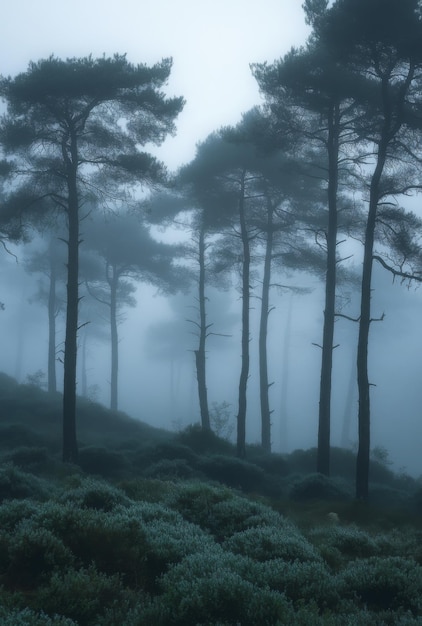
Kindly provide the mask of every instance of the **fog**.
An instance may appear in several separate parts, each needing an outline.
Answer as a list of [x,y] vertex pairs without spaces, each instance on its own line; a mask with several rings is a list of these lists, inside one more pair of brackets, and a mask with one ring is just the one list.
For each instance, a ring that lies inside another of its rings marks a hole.
[[[26,69],[28,62],[54,54],[61,57],[126,53],[132,63],[153,63],[169,55],[175,60],[167,93],[184,96],[188,103],[177,121],[177,134],[154,151],[172,171],[195,156],[195,144],[222,125],[238,123],[242,113],[261,101],[248,64],[281,57],[293,45],[304,44],[309,29],[305,26],[300,4],[295,0],[228,1],[153,0],[112,2],[100,1],[61,3],[50,0],[17,0],[5,9],[0,30],[1,74],[15,74]],[[119,326],[119,408],[134,417],[167,429],[178,429],[200,421],[194,354],[197,342],[191,322],[196,293],[166,295],[150,285],[139,283],[136,289],[136,306],[126,308]],[[369,374],[371,383],[371,447],[386,447],[396,469],[402,468],[416,477],[422,474],[420,457],[422,388],[421,382],[422,336],[420,330],[421,290],[392,281],[390,274],[375,266],[372,302],[373,316],[386,318],[371,325]],[[287,290],[272,289],[268,349],[273,450],[284,452],[317,445],[319,385],[324,298],[323,283],[305,272],[283,277],[283,283],[310,290],[303,296]],[[10,246],[10,254],[0,246],[0,301],[5,305],[0,314],[0,369],[21,381],[35,380],[38,372],[41,385],[47,370],[48,327],[46,307],[36,300],[38,275],[25,273],[25,257],[31,246]],[[210,407],[221,407],[227,402],[234,433],[240,368],[241,304],[240,294],[233,286],[226,290],[208,289],[208,321],[214,325],[207,346],[207,383]],[[357,324],[339,317],[336,323],[332,410],[332,445],[357,446],[357,413],[356,364]],[[92,321],[80,331],[80,353],[87,332],[86,356],[87,394],[107,406],[110,394],[110,351],[107,324],[100,328]],[[247,441],[254,444],[260,441],[260,418],[257,346],[259,323],[259,278],[254,283],[251,317],[251,366],[248,384]],[[63,375],[60,356],[64,338],[64,315],[57,316],[58,378],[60,386]],[[347,314],[358,317],[359,293],[351,291]],[[353,260],[358,272],[361,265],[359,248]],[[78,392],[82,385],[80,356]]]
[[[159,293],[155,287],[139,284],[136,294],[137,306],[126,310],[119,326],[119,409],[153,425],[175,430],[200,421],[194,353],[198,342],[189,319],[195,317],[195,293],[168,296]],[[375,268],[373,303],[374,318],[386,313],[383,321],[372,323],[369,351],[370,358],[369,371],[371,386],[372,447],[381,446],[387,449],[395,467],[418,477],[421,473],[419,445],[422,438],[420,364],[422,345],[420,326],[421,290],[392,281],[386,270]],[[268,331],[270,390],[273,450],[283,452],[316,446],[321,352],[317,344],[321,343],[323,314],[323,285],[319,280],[304,273],[297,273],[284,279],[283,283],[310,289],[303,295],[273,289]],[[12,248],[16,258],[2,250],[0,268],[4,309],[1,313],[0,338],[2,347],[0,369],[22,382],[27,382],[40,372],[39,384],[45,382],[47,367],[47,309],[36,298],[38,276],[26,274],[24,266],[24,247]],[[209,402],[211,408],[227,403],[234,437],[240,362],[240,295],[235,289],[221,290],[209,288],[208,319],[215,334],[208,339],[207,365]],[[336,328],[333,374],[332,445],[357,446],[357,414],[356,361],[357,324],[339,317]],[[109,334],[105,323],[101,333],[92,333],[94,324],[87,327],[87,373],[88,395],[108,406],[110,394],[110,357]],[[247,439],[251,443],[260,443],[260,416],[257,343],[259,323],[259,300],[255,298],[251,314],[251,366],[248,384]],[[64,333],[63,316],[59,316],[57,335],[58,357],[58,382],[61,387],[62,370],[60,355]],[[352,316],[358,313],[359,293],[351,291],[347,311]],[[259,281],[255,281],[255,294],[259,292]],[[82,387],[79,373],[78,392]]]

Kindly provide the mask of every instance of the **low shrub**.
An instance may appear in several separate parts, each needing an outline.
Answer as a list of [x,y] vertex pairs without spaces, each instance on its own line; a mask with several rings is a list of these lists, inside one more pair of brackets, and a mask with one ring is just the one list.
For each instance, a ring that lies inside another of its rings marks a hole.
[[362,606],[375,611],[403,609],[405,611],[411,611],[414,616],[421,616],[422,606],[422,567],[416,564],[413,560],[400,557],[393,557],[381,558],[376,556],[365,559],[361,559],[353,562],[339,575],[339,584],[343,586],[343,595],[347,597],[356,597]]
[[239,531],[260,525],[276,525],[282,523],[281,515],[264,505],[235,494],[229,489],[225,487],[214,486],[201,482],[192,482],[178,485],[176,489],[170,493],[167,501],[170,506],[180,512],[185,519],[199,526],[210,533],[219,541]]
[[30,520],[24,520],[13,535],[9,536],[7,544],[7,555],[8,559],[7,568],[2,581],[8,588],[32,589],[50,578],[51,574],[67,568],[73,564],[73,555],[63,542],[50,531],[43,528],[34,528]]
[[265,474],[263,469],[253,464],[235,457],[224,456],[220,455],[213,455],[200,460],[199,468],[206,476],[212,479],[220,482],[228,486],[248,492],[259,491],[265,484]]
[[273,626],[278,623],[294,623],[291,606],[282,594],[259,587],[246,580],[236,571],[238,567],[245,568],[245,564],[238,563],[240,558],[224,554],[220,549],[210,552],[205,551],[200,554],[187,556],[180,564],[174,566],[159,581],[162,594],[156,601],[160,610],[152,623],[162,626],[189,626],[218,624],[242,624],[242,626]]
[[19,609],[9,609],[0,606],[0,623],[4,626],[78,626],[77,623],[69,618],[57,616],[50,617],[43,612],[35,612],[27,608]]
[[46,499],[51,493],[51,487],[43,480],[21,470],[11,463],[8,463],[0,467],[0,501],[9,499],[32,498],[42,500]]
[[163,480],[171,480],[190,479],[198,475],[198,472],[191,468],[186,459],[172,459],[174,460],[164,459],[149,466],[144,470],[143,475],[148,478],[157,478]]
[[175,436],[175,441],[190,448],[196,453],[200,455],[209,454],[214,454],[233,455],[235,450],[233,445],[227,440],[217,436],[212,430],[204,430],[199,423],[189,426]]
[[234,534],[223,542],[222,546],[226,549],[236,554],[241,554],[258,561],[267,561],[275,559],[282,559],[289,562],[299,561],[300,562],[319,561],[320,557],[318,553],[312,545],[292,526],[285,524],[279,527],[263,526],[253,527]]
[[196,467],[198,462],[198,458],[190,448],[177,442],[163,442],[157,445],[149,445],[139,450],[134,454],[133,461],[133,465],[139,470],[144,471],[153,466],[166,460],[168,461],[183,460],[191,467]]
[[78,477],[76,480],[78,485],[72,488],[69,488],[62,492],[57,499],[58,502],[73,504],[78,507],[99,510],[107,512],[113,510],[116,506],[123,505],[129,506],[131,502],[121,490],[103,481],[97,480],[91,477]]
[[[105,624],[101,617],[109,610],[127,606],[131,596],[130,592],[125,590],[118,575],[109,576],[97,571],[93,565],[85,569],[70,569],[60,574],[54,574],[48,585],[39,589],[35,603],[39,605],[47,614],[64,614],[80,626],[90,626],[94,624]],[[124,616],[120,608],[120,619],[114,624],[125,624]]]
[[353,525],[343,526],[321,527],[310,533],[309,538],[312,542],[319,546],[323,554],[333,554],[333,550],[338,553],[347,560],[352,559],[359,559],[380,554],[380,548],[376,540],[367,532]]
[[296,561],[287,563],[284,559],[276,558],[265,562],[253,563],[244,574],[252,581],[259,581],[260,585],[265,586],[274,591],[285,593],[286,597],[291,600],[296,608],[308,604],[316,603],[320,611],[338,611],[341,601],[339,586],[336,579],[322,562],[304,562]]
[[345,488],[333,479],[331,479],[321,474],[310,474],[301,479],[297,480],[291,487],[289,495],[290,499],[295,501],[322,500],[331,500],[338,501],[350,499],[351,495]]
[[40,447],[20,446],[5,454],[5,462],[10,462],[21,468],[35,471],[41,467],[46,467],[51,459],[46,448]]
[[127,467],[127,462],[124,455],[107,449],[103,447],[91,446],[79,450],[78,463],[83,470],[88,473],[110,478],[111,477],[120,476]]

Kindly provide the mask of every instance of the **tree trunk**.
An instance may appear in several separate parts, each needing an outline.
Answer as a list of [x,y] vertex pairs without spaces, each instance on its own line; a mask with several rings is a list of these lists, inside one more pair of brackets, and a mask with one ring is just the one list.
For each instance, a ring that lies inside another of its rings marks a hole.
[[280,415],[280,450],[287,453],[289,447],[288,442],[289,428],[288,421],[288,400],[289,378],[290,354],[290,345],[292,321],[293,299],[292,294],[290,297],[285,328],[283,345],[282,358],[281,398]]
[[114,411],[118,411],[118,339],[117,316],[117,299],[118,277],[115,267],[109,266],[107,269],[107,275],[110,270],[112,274],[107,276],[110,288],[110,319],[111,341],[111,376],[110,387],[111,391],[110,396],[110,409]]
[[56,266],[55,243],[52,238],[50,242],[49,254],[50,268],[50,276],[48,302],[48,322],[49,326],[48,341],[48,393],[54,393],[57,391],[56,368],[56,290],[56,283],[57,271]]
[[195,352],[196,369],[198,386],[198,391],[201,419],[201,425],[204,430],[211,430],[206,381],[206,340],[208,327],[206,321],[205,273],[205,228],[201,226],[199,237],[199,270],[198,293],[200,318],[199,331],[199,343],[198,348]]
[[247,399],[247,383],[249,375],[249,362],[250,320],[249,316],[250,312],[250,245],[245,216],[245,179],[246,171],[242,172],[240,195],[239,200],[239,213],[240,229],[243,252],[242,273],[242,332],[241,347],[242,351],[241,360],[241,370],[239,384],[239,396],[237,422],[237,454],[239,458],[245,458],[246,454],[246,421]]
[[78,456],[78,449],[76,435],[76,371],[77,349],[78,316],[79,294],[78,290],[79,258],[79,209],[77,183],[77,166],[78,160],[76,135],[70,134],[70,156],[66,145],[63,141],[63,154],[67,169],[68,201],[68,241],[67,290],[66,324],[65,339],[64,368],[63,405],[63,461],[76,463]]
[[328,117],[328,166],[329,170],[328,179],[328,226],[326,235],[327,255],[327,266],[325,288],[325,300],[320,389],[319,416],[317,463],[317,471],[328,476],[330,472],[330,435],[333,346],[335,314],[336,277],[337,220],[338,159],[339,145],[339,129],[340,113],[338,104],[333,104]]
[[379,146],[375,170],[371,180],[368,214],[365,235],[361,293],[361,304],[359,328],[357,360],[357,373],[359,397],[358,424],[358,433],[359,441],[356,470],[356,498],[364,501],[368,501],[369,491],[370,439],[370,387],[368,375],[368,348],[371,308],[371,295],[373,256],[373,251],[380,182],[386,159],[387,149],[387,141],[381,141]]
[[261,443],[263,450],[267,453],[271,453],[271,412],[269,402],[268,361],[267,354],[267,340],[269,309],[269,297],[271,274],[271,268],[273,241],[273,208],[269,197],[267,203],[266,248],[265,254],[262,290],[260,319],[259,342],[259,362],[260,384],[261,426]]

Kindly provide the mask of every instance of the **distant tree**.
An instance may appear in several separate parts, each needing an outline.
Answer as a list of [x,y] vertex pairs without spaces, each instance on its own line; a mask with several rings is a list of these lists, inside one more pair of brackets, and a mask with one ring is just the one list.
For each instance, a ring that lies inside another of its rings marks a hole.
[[[35,273],[40,275],[38,283],[38,291],[33,298],[46,305],[48,314],[48,355],[47,378],[47,389],[49,393],[55,393],[57,389],[56,367],[57,355],[56,322],[58,315],[65,310],[65,280],[66,276],[65,257],[65,252],[58,238],[57,233],[53,231],[49,233],[45,247],[35,250],[25,261],[25,270],[30,273]],[[63,288],[61,293],[59,287]]]
[[204,180],[196,175],[197,164],[195,159],[180,170],[175,180],[175,189],[173,193],[157,194],[149,201],[150,213],[150,219],[161,224],[178,224],[191,235],[191,242],[183,247],[185,258],[189,263],[193,261],[193,272],[196,281],[197,289],[196,303],[193,307],[197,312],[197,320],[193,315],[187,320],[194,328],[193,333],[198,337],[198,343],[194,350],[199,404],[201,419],[201,425],[204,430],[211,430],[207,382],[207,342],[210,335],[226,336],[221,333],[212,331],[213,323],[208,321],[207,305],[208,301],[207,290],[210,284],[221,283],[221,277],[215,274],[213,265],[213,251],[219,236],[218,229],[221,224],[218,220],[214,223],[214,212],[211,207],[218,200],[216,196],[208,193],[207,187],[203,185]]
[[[309,172],[308,185],[317,177],[326,184],[326,211],[323,211],[322,198],[319,194],[319,214],[312,218],[315,224],[315,240],[326,253],[325,297],[320,388],[318,435],[317,471],[329,476],[330,464],[330,439],[332,370],[336,305],[337,267],[339,262],[338,247],[339,216],[340,208],[344,211],[344,203],[339,198],[340,188],[350,184],[350,177],[345,176],[348,156],[357,139],[353,127],[353,121],[357,114],[357,107],[351,94],[351,79],[356,77],[350,75],[319,41],[312,37],[306,49],[293,50],[273,65],[255,64],[252,69],[272,115],[282,123],[286,116],[286,110],[290,105],[296,116],[290,115],[287,133],[298,145],[298,149],[302,154],[302,163],[308,163]],[[317,24],[327,5],[326,0],[305,2],[305,8],[309,22]]]
[[64,359],[63,430],[63,460],[76,462],[78,455],[76,428],[76,365],[78,332],[80,216],[87,198],[94,192],[103,196],[119,187],[160,180],[164,176],[163,167],[148,153],[140,152],[139,147],[151,142],[160,144],[168,133],[174,132],[174,120],[183,107],[183,98],[167,99],[160,89],[166,82],[171,72],[171,59],[166,59],[152,67],[130,64],[124,56],[115,55],[111,58],[87,58],[62,60],[52,57],[29,65],[28,71],[11,78],[2,78],[0,92],[9,108],[1,123],[1,140],[6,151],[16,155],[16,187],[9,200],[9,206],[16,202],[16,194],[25,194],[32,205],[39,199],[49,196],[67,217],[68,237],[66,332]]
[[109,215],[93,217],[84,221],[83,232],[86,250],[94,252],[96,256],[91,256],[90,270],[86,267],[85,278],[89,293],[99,302],[107,306],[109,313],[111,345],[110,409],[118,410],[118,323],[122,308],[136,305],[134,295],[137,282],[147,283],[157,286],[160,290],[173,293],[187,284],[181,271],[173,264],[180,251],[178,247],[160,242],[151,237],[148,229],[138,216],[132,213],[120,214],[114,213]]

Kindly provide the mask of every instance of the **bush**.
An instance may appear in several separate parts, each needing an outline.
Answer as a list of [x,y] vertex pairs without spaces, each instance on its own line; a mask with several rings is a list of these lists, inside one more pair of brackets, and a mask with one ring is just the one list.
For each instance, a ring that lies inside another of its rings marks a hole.
[[265,475],[263,470],[255,465],[235,457],[231,457],[218,455],[211,455],[213,456],[203,458],[199,466],[202,471],[210,478],[232,487],[248,492],[258,491],[265,485]]
[[334,550],[347,559],[358,559],[378,555],[380,550],[376,540],[367,532],[358,528],[354,525],[344,527],[338,526],[318,529],[310,534],[310,539],[316,541],[321,547],[322,552],[328,550],[329,555]]
[[149,466],[143,473],[146,478],[157,478],[163,480],[172,480],[189,479],[197,476],[198,472],[191,468],[187,461],[184,459],[176,459],[172,460],[164,459]]
[[5,455],[5,460],[12,463],[18,467],[34,471],[47,466],[51,459],[46,448],[25,446],[20,446]]
[[183,460],[192,467],[196,467],[198,462],[198,458],[188,446],[175,442],[164,442],[154,446],[150,445],[140,450],[134,455],[133,464],[136,468],[144,471],[148,468],[153,466],[166,460],[174,461],[177,460]]
[[321,474],[311,474],[293,483],[289,496],[291,500],[297,501],[320,500],[332,500],[336,501],[349,499],[351,496],[345,489],[333,480]]
[[34,528],[30,521],[24,520],[7,543],[8,559],[8,565],[6,575],[3,582],[12,588],[16,586],[25,589],[34,588],[42,582],[47,580],[53,572],[57,572],[62,569],[66,569],[73,564],[73,556],[69,549],[65,547],[64,543],[49,530],[42,528]]
[[362,605],[374,611],[387,610],[397,610],[401,608],[406,611],[410,611],[416,616],[421,615],[422,605],[422,568],[412,560],[399,557],[380,558],[376,556],[352,562],[339,576],[339,582],[344,586],[343,595],[350,597],[357,597]]
[[125,457],[121,454],[107,449],[103,447],[90,446],[79,450],[78,463],[85,472],[105,477],[112,477],[117,475],[121,475],[126,468],[127,464]]
[[20,610],[18,609],[9,609],[0,606],[0,619],[2,626],[78,626],[78,624],[71,619],[59,616],[49,617],[43,612],[38,613],[26,608]]
[[[64,573],[53,575],[49,584],[39,590],[36,602],[49,614],[61,613],[72,619],[80,626],[89,626],[93,624],[105,624],[101,618],[107,611],[114,608],[127,605],[130,594],[123,587],[118,575],[108,576],[96,570],[93,565],[85,569],[71,569]],[[124,616],[120,615],[121,621],[114,622],[124,624]]]
[[10,533],[15,530],[16,526],[24,519],[29,519],[32,515],[38,511],[38,504],[32,500],[12,500],[4,502],[0,505],[0,528],[5,532]]
[[109,574],[121,573],[124,577],[127,584],[132,585],[145,579],[145,561],[144,556],[146,552],[145,534],[135,512],[131,508],[121,508],[113,512],[91,509],[79,509],[70,504],[51,503],[43,505],[30,521],[34,528],[40,527],[50,531],[61,540],[74,556],[76,565],[88,567],[92,562],[99,571]]
[[256,580],[260,585],[265,586],[272,590],[282,592],[293,602],[295,607],[299,608],[304,603],[309,604],[316,603],[319,611],[338,610],[341,600],[336,577],[332,576],[324,564],[320,562],[287,562],[283,559],[276,558],[268,561],[253,564],[247,573],[251,581]]
[[42,480],[17,468],[12,463],[7,463],[0,468],[0,501],[8,499],[33,498],[42,500],[47,498],[52,489]]
[[78,507],[99,510],[107,512],[113,510],[116,506],[123,505],[129,506],[131,502],[124,494],[121,490],[106,483],[90,477],[77,479],[79,485],[73,488],[67,489],[57,498],[58,502],[73,504]]
[[312,545],[293,527],[289,525],[285,525],[281,527],[275,527],[267,526],[251,528],[234,534],[222,543],[224,548],[236,554],[240,554],[251,558],[258,561],[267,561],[275,559],[282,559],[289,562],[298,561],[303,562],[320,560],[320,556]]
[[179,564],[170,569],[160,580],[160,586],[164,593],[156,602],[161,611],[151,623],[161,626],[187,626],[206,625],[219,623],[238,624],[245,626],[273,626],[278,623],[294,623],[291,608],[283,595],[266,589],[257,587],[249,581],[244,580],[238,571],[238,567],[246,569],[241,559],[232,555],[226,555],[220,550],[188,556]]
[[175,436],[175,441],[190,448],[199,455],[210,454],[208,453],[217,454],[234,455],[234,445],[227,441],[227,440],[217,436],[213,431],[203,429],[200,424],[192,424]]

